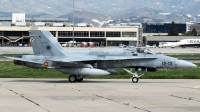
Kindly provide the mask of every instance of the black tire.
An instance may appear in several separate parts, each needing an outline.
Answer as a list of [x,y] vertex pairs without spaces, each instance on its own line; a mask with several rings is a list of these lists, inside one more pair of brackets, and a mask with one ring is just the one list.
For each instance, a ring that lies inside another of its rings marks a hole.
[[136,77],[133,77],[132,80],[133,83],[136,83],[140,80]]
[[77,82],[82,82],[83,80],[83,78],[79,78],[81,79],[77,79]]
[[77,77],[74,75],[70,75],[68,79],[70,83],[71,82],[76,82],[77,81]]

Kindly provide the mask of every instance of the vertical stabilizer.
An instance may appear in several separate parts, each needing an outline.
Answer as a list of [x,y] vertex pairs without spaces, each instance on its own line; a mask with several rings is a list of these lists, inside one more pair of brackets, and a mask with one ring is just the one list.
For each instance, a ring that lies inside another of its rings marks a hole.
[[31,42],[34,54],[35,55],[53,56],[65,56],[65,52],[66,52],[63,48],[57,41],[52,34],[48,31],[34,30],[30,30],[29,33],[30,38],[30,42]]

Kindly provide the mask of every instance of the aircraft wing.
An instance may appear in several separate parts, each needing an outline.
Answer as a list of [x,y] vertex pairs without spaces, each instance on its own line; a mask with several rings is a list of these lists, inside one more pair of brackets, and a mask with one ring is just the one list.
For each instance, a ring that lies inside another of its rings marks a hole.
[[22,58],[13,57],[9,57],[3,56],[6,58],[13,60],[15,60],[27,62],[38,64],[42,64],[42,63],[34,61],[22,59]]
[[89,61],[96,61],[107,60],[105,61],[114,60],[112,61],[117,60],[128,60],[133,59],[131,60],[146,59],[155,59],[157,58],[145,57],[130,57],[126,56],[128,57],[120,56],[108,56],[104,57],[92,56],[83,57],[79,56],[75,56],[71,57],[65,57],[61,58],[57,57],[49,59],[51,61],[57,62],[70,63],[78,62]]

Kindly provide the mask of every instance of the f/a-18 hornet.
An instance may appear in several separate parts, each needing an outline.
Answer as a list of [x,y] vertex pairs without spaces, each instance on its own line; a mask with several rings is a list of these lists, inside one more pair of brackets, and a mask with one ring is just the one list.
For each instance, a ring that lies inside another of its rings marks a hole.
[[[14,60],[14,64],[27,66],[33,68],[53,68],[58,70],[65,74],[69,74],[69,82],[81,82],[85,76],[101,76],[115,74],[118,72],[113,68],[123,68],[127,72],[133,75],[132,82],[137,83],[139,79],[138,71],[155,71],[159,68],[166,68],[164,69],[172,68],[170,69],[177,68],[191,68],[198,67],[194,64],[186,61],[156,53],[147,48],[143,47],[138,47],[131,49],[124,49],[108,50],[98,49],[100,50],[93,49],[81,50],[69,51],[65,51],[49,31],[31,30],[30,29],[29,33],[34,55],[23,55],[20,57],[6,57]],[[132,73],[132,71],[127,68],[135,68],[135,73]]]

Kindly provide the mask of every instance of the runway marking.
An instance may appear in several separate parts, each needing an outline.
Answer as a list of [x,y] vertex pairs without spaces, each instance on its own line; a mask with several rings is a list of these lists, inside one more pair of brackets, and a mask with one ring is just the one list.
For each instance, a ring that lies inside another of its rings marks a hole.
[[195,89],[200,89],[200,85],[198,86],[192,87]]
[[25,97],[24,94],[20,94],[6,87],[6,89],[16,94],[17,95],[18,95],[22,98],[40,107],[48,112],[51,112],[45,108],[41,106],[37,103]]
[[[176,87],[177,88],[195,89],[190,87],[180,87],[180,86],[151,85],[152,86],[170,87],[171,88],[171,87]],[[145,86],[149,86],[145,84],[140,84]],[[196,89],[196,88],[195,88]]]
[[[122,102],[109,98],[95,94],[93,94],[91,95],[95,96],[99,98],[106,99],[104,100],[112,101],[118,103],[122,103]],[[139,108],[141,107],[132,106],[133,108],[147,112],[152,112],[150,110]],[[91,94],[91,93],[86,92],[78,89],[70,88],[77,91],[82,92],[89,94]],[[131,106],[130,105],[129,103],[123,103],[123,105],[127,106]],[[93,100],[94,102],[94,99]]]
[[186,98],[186,97],[177,96],[172,94],[172,95],[169,96],[181,99],[188,100],[199,102],[200,102],[200,101],[194,99],[190,97]]

